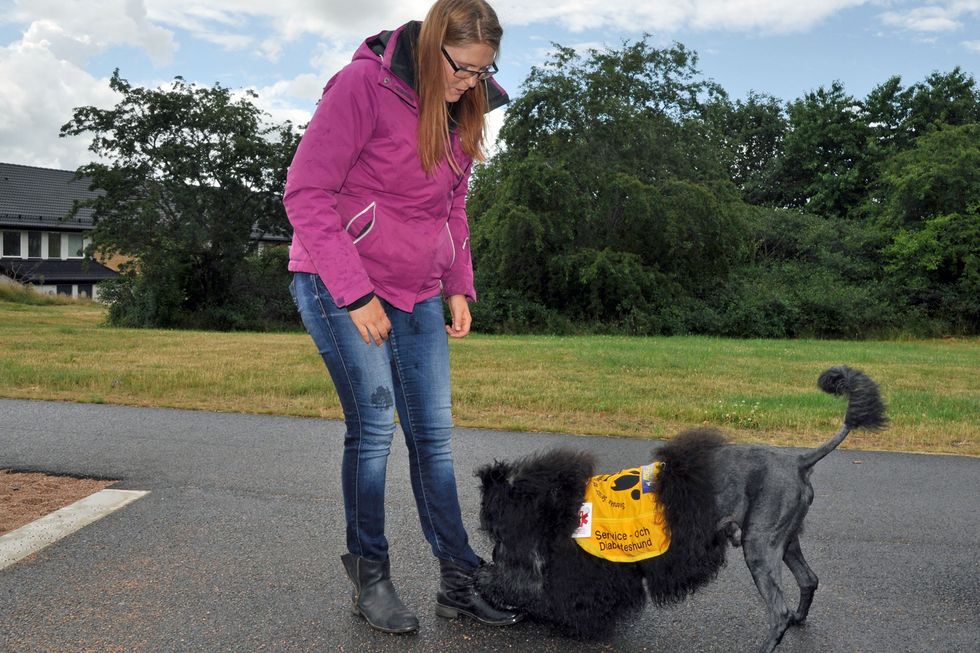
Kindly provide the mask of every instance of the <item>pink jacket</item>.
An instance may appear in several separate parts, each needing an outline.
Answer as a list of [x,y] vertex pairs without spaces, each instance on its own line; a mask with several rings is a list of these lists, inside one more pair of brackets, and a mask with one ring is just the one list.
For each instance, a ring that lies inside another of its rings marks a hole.
[[[351,62],[330,80],[297,149],[287,175],[283,205],[294,230],[288,270],[319,274],[336,304],[342,307],[372,292],[399,308],[410,312],[416,303],[434,296],[462,294],[476,300],[465,201],[472,162],[463,152],[454,132],[450,143],[464,174],[457,175],[445,160],[429,177],[424,172],[417,154],[417,110],[411,49],[421,23],[414,22],[367,39],[356,52]],[[506,94],[491,79],[491,106],[507,102]]]

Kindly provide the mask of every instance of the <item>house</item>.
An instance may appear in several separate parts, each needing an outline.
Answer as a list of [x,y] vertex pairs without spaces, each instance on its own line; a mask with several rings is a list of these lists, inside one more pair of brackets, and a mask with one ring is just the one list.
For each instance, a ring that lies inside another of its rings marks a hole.
[[28,284],[40,292],[98,299],[98,283],[118,276],[117,272],[103,264],[84,257],[84,248],[90,243],[87,233],[93,228],[92,210],[86,208],[70,219],[66,219],[74,201],[93,197],[97,193],[90,191],[88,179],[75,179],[73,171],[59,170],[5,163],[0,163],[0,282]]

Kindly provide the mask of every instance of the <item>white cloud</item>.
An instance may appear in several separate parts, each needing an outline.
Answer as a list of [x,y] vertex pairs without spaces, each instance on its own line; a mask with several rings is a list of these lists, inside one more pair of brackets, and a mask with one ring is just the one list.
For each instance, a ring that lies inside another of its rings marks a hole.
[[901,12],[886,12],[880,16],[885,25],[923,32],[937,32],[954,30],[960,27],[960,23],[948,13],[945,8],[932,6],[934,7],[923,7]]
[[268,86],[252,89],[258,97],[249,99],[257,106],[268,113],[272,122],[281,123],[289,120],[297,127],[304,125],[310,120],[317,100],[320,96],[324,81],[320,76],[308,72],[289,80],[282,80]]
[[[148,18],[143,0],[93,0],[89,1],[37,0],[15,0],[13,7],[6,17],[6,22],[27,25],[26,33],[48,41],[48,48],[58,56],[82,65],[87,58],[115,45],[131,45],[143,49],[155,64],[164,65],[171,60],[176,47],[172,32],[151,22]],[[64,47],[72,42],[75,47]]]
[[24,25],[21,39],[0,47],[0,85],[5,90],[0,96],[0,160],[69,169],[91,160],[92,156],[87,150],[90,139],[83,137],[58,138],[60,127],[71,119],[74,107],[91,105],[101,107],[111,107],[119,99],[109,88],[107,79],[97,79],[85,70],[86,63],[93,57],[116,45],[134,46],[144,51],[158,66],[169,62],[177,46],[170,31],[152,23],[148,18],[142,0],[92,0],[84,2],[63,2],[59,0],[16,0],[5,16],[5,22]]
[[25,32],[22,39],[24,45],[32,44],[42,50],[47,50],[58,59],[70,61],[83,62],[100,51],[103,48],[88,35],[73,35],[68,33],[58,24],[48,20],[39,20],[32,23]]
[[[544,62],[552,58],[556,53],[555,47],[549,43],[548,45],[529,49],[523,52],[520,58],[520,62],[527,66],[541,66]],[[615,48],[619,46],[620,42],[585,41],[574,43],[560,43],[561,47],[572,49],[579,57],[588,58],[590,49],[602,52],[610,48]],[[508,63],[515,61],[515,56],[506,51],[506,41],[503,47],[505,57]],[[669,45],[669,40],[659,44],[660,39],[654,38],[652,42],[659,47]],[[516,91],[516,89],[507,89],[509,90]]]
[[[58,128],[70,118],[71,107],[90,104],[107,108],[116,102],[106,82],[85,72],[89,60],[121,45],[140,50],[160,69],[171,62],[183,39],[194,39],[277,62],[290,43],[312,36],[315,44],[306,69],[283,72],[285,79],[254,89],[259,95],[256,102],[276,119],[304,123],[309,117],[325,81],[350,60],[351,53],[364,36],[424,15],[433,0],[374,0],[368,3],[345,0],[138,0],[7,0],[2,22],[22,28],[21,38],[0,48],[0,160],[73,166],[88,157],[81,139],[57,139]],[[980,0],[616,0],[536,0],[491,0],[505,28],[540,24],[544,29],[557,25],[574,31],[597,28],[621,31],[624,38],[646,30],[662,37],[680,29],[741,31],[749,34],[805,31],[836,14],[861,5],[884,5],[888,11],[879,17],[883,24],[929,37],[962,27],[980,13]],[[963,47],[976,52],[980,41],[964,40]],[[578,51],[603,45],[588,41],[575,46]],[[502,122],[502,110],[490,115],[491,124]],[[135,85],[154,86],[145,80],[130,80]]]
[[[325,80],[350,60],[355,41],[329,37],[359,31],[358,39],[371,30],[347,25],[365,22],[386,25],[390,22],[367,14],[384,9],[385,2],[359,13],[349,2],[317,2],[313,0],[282,0],[278,2],[239,0],[213,0],[205,8],[196,0],[15,0],[11,11],[4,16],[4,21],[25,26],[20,40],[0,47],[0,84],[5,90],[0,96],[0,160],[70,169],[92,159],[87,149],[89,139],[82,137],[58,138],[59,128],[71,118],[73,107],[88,105],[109,108],[118,100],[105,79],[97,79],[84,70],[88,60],[116,46],[134,46],[144,51],[158,67],[168,63],[178,46],[173,29],[186,31],[193,37],[233,50],[257,47],[267,56],[275,56],[284,40],[308,32],[319,33],[324,40],[310,58],[311,71],[255,90],[259,95],[255,102],[277,122],[289,119],[299,125],[308,122]],[[413,10],[412,6],[390,4],[391,14]],[[130,80],[134,84],[156,88],[158,81]],[[266,25],[257,32],[249,21]],[[256,38],[265,39],[256,47]]]
[[[72,36],[87,35],[98,43],[124,42],[143,46],[155,61],[164,59],[173,49],[170,29],[184,30],[193,36],[229,48],[246,49],[258,41],[261,52],[274,59],[285,44],[308,34],[332,42],[352,42],[385,27],[394,27],[409,19],[423,17],[432,0],[378,0],[369,3],[340,0],[211,0],[203,6],[198,0],[15,0],[14,21],[52,20]],[[785,32],[802,31],[843,10],[881,0],[622,0],[558,0],[549,3],[520,0],[496,0],[492,3],[505,27],[541,23],[559,24],[573,31],[595,28],[617,28],[630,33],[672,31],[680,29]],[[973,5],[979,0],[960,0],[959,4]]]
[[246,49],[254,42],[254,38],[245,34],[237,34],[205,31],[197,34],[197,37],[205,41],[211,42],[222,47],[224,49],[233,51]]
[[306,124],[312,116],[312,113],[326,83],[332,76],[350,61],[357,42],[321,42],[315,49],[309,61],[312,72],[304,73],[289,79],[280,80],[270,85],[252,89],[259,95],[255,100],[256,105],[268,112],[274,121],[279,122],[290,120],[297,125]]
[[156,65],[164,65],[170,61],[177,46],[173,30],[183,30],[193,37],[231,49],[247,49],[259,42],[261,51],[272,58],[280,51],[283,44],[309,34],[331,41],[353,41],[386,27],[394,27],[409,19],[422,17],[430,4],[429,0],[384,0],[368,3],[361,3],[342,0],[211,0],[203,6],[199,0],[14,0],[12,9],[4,15],[4,22],[29,26],[37,22],[36,32],[48,39],[52,51],[73,41],[77,56],[87,57],[119,44],[132,45],[143,49]]
[[[159,23],[187,31],[198,38],[213,39],[213,34],[221,34],[224,41],[229,42],[237,29],[254,37],[256,32],[260,33],[260,53],[274,61],[285,44],[309,34],[331,41],[357,40],[386,27],[394,27],[410,19],[423,17],[431,2],[427,0],[381,0],[368,3],[343,0],[209,0],[206,8],[202,8],[199,0],[144,0],[151,19]],[[245,48],[251,45],[242,39],[239,46]]]
[[558,22],[573,31],[595,28],[615,28],[630,31],[674,31],[684,28],[703,30],[761,31],[775,33],[797,32],[808,29],[830,16],[846,9],[866,4],[872,0],[689,0],[682,2],[675,0],[623,0],[616,2],[605,2],[593,0],[567,0],[551,3],[528,3],[523,0],[496,0],[493,4],[504,23],[526,25],[541,22]]
[[350,62],[354,51],[359,43],[359,41],[337,41],[329,43],[321,42],[314,51],[310,59],[312,70],[326,80]]
[[55,55],[44,42],[36,42],[26,39],[0,49],[0,77],[5,92],[0,95],[0,160],[24,164],[67,169],[72,169],[93,158],[87,151],[89,140],[82,137],[58,138],[60,127],[71,119],[73,107],[86,105],[111,106],[118,99],[108,86],[108,80],[94,78],[76,65]]
[[953,31],[961,29],[965,26],[965,22],[974,18],[980,17],[980,0],[938,0],[925,5],[898,11],[889,11],[881,14],[880,19],[887,25],[917,32],[935,33]]

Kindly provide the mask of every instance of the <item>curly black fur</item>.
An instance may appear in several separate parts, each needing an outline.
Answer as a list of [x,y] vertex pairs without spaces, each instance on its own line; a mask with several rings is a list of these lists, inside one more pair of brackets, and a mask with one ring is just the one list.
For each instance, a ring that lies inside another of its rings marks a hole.
[[641,567],[650,597],[658,606],[682,601],[689,594],[712,580],[724,564],[727,544],[725,533],[719,530],[722,515],[718,514],[714,501],[715,489],[711,472],[714,453],[726,442],[720,432],[710,429],[684,431],[654,452],[654,458],[666,463],[659,476],[655,488],[660,503],[665,509],[671,537],[670,547],[665,554],[636,563]]
[[617,565],[586,554],[572,539],[587,482],[593,474],[595,463],[591,455],[567,449],[555,449],[512,463],[499,462],[480,468],[477,473],[482,482],[481,527],[493,543],[493,564],[482,568],[478,574],[481,592],[493,602],[518,608],[534,618],[570,635],[579,637],[602,636],[608,633],[618,617],[636,612],[643,607],[644,593],[641,574],[630,565]]
[[647,594],[658,605],[679,601],[714,577],[725,561],[726,539],[718,531],[719,516],[714,508],[710,456],[724,441],[716,431],[685,432],[656,451],[654,457],[666,463],[657,481],[658,500],[665,506],[672,545],[664,555],[636,563],[613,563],[583,552],[572,537],[587,482],[594,472],[594,460],[587,454],[565,449],[554,449],[514,463],[496,462],[477,471],[482,483],[481,526],[494,543],[494,564],[480,573],[481,590],[490,600],[517,608],[563,632],[581,638],[605,636],[620,621],[642,610]]
[[[847,395],[849,402],[844,427],[820,448],[800,454],[763,447],[726,445],[720,433],[709,428],[685,431],[653,452],[654,458],[665,463],[656,481],[657,499],[664,508],[671,536],[670,548],[662,555],[633,563],[613,563],[588,554],[572,538],[588,480],[596,470],[593,456],[568,449],[555,449],[513,462],[495,462],[476,471],[482,482],[481,527],[493,544],[493,564],[482,567],[477,574],[479,589],[490,601],[515,608],[571,637],[588,638],[605,637],[617,624],[642,610],[647,597],[659,606],[678,602],[713,579],[723,565],[728,542],[743,547],[746,563],[768,608],[770,628],[761,652],[769,653],[777,646],[788,626],[804,621],[819,581],[803,557],[798,540],[813,494],[809,479],[811,467],[838,446],[852,428],[881,428],[887,422],[876,384],[862,373],[840,365],[821,374],[819,385],[826,392]],[[787,607],[776,579],[784,562],[790,569],[800,589],[800,600],[795,613]]]

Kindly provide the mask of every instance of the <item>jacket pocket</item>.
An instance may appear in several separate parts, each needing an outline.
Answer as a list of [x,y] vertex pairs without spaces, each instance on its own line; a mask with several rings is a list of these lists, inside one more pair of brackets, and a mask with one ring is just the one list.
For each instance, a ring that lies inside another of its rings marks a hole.
[[374,228],[376,221],[376,202],[372,202],[350,219],[344,227],[345,230],[352,238],[355,245],[366,236]]
[[444,231],[444,236],[441,240],[438,250],[437,261],[440,269],[443,274],[451,269],[456,259],[456,247],[447,221]]

